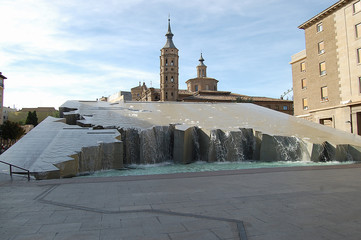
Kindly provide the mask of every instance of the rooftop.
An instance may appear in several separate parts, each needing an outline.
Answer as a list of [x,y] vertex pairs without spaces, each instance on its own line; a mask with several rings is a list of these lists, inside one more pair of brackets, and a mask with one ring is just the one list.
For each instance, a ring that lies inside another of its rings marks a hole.
[[328,16],[336,11],[347,4],[353,1],[354,0],[341,0],[339,1],[323,11],[318,14],[305,22],[298,27],[300,29],[305,29],[312,25]]
[[4,75],[3,76],[1,71],[0,74],[0,78],[5,79],[7,79]]

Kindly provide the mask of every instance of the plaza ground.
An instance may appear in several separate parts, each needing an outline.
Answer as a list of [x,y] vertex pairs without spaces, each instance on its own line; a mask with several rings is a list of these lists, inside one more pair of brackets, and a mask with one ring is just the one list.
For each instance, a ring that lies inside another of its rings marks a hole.
[[157,240],[198,239],[214,240],[248,239],[252,240],[287,239],[360,239],[361,211],[361,164],[354,165],[238,170],[201,173],[190,173],[144,176],[100,178],[79,178],[37,181],[33,180],[28,182],[25,177],[14,177],[12,181],[9,175],[0,174],[0,239],[8,240],[31,239],[84,239],[88,240],[97,239]]

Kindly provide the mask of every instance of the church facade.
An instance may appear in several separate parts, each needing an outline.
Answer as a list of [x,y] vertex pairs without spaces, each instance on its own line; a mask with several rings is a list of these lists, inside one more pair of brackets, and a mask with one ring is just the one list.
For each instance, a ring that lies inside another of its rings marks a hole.
[[170,19],[168,19],[168,30],[165,35],[167,39],[165,46],[161,49],[160,60],[160,88],[147,87],[145,83],[139,82],[139,85],[131,89],[132,101],[172,101],[195,102],[249,102],[289,114],[293,115],[293,101],[279,99],[260,97],[253,97],[237,94],[227,91],[218,91],[218,79],[207,77],[207,67],[204,63],[202,52],[199,61],[199,65],[196,67],[197,77],[186,81],[187,86],[187,90],[179,90],[179,51],[175,46],[173,39],[174,35],[171,30]]

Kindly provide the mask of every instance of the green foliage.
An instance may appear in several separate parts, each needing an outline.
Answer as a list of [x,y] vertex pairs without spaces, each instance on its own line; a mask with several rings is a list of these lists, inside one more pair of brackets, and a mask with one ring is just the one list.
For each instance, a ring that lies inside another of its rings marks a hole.
[[29,110],[28,114],[25,124],[30,124],[36,126],[38,125],[38,118],[36,112],[37,111],[30,112]]
[[0,127],[0,134],[1,138],[5,139],[16,140],[20,139],[24,134],[25,132],[23,128],[17,123],[8,121],[6,121]]
[[52,116],[56,118],[60,118],[60,114],[59,111],[57,111],[50,115],[51,116]]
[[252,97],[237,97],[236,102],[239,103],[252,103],[254,102]]
[[[21,125],[24,125],[26,121],[28,113],[29,112],[23,112],[20,111],[16,112],[10,112],[9,115],[9,121],[16,122],[17,122]],[[59,118],[59,111],[47,111],[45,112],[39,111],[36,112],[38,119],[38,123],[42,122],[43,120],[49,116]]]

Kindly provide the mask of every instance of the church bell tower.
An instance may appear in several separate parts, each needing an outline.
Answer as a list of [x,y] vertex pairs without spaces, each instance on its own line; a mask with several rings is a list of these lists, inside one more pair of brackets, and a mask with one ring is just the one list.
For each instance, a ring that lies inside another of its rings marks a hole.
[[160,101],[177,101],[178,97],[178,89],[179,83],[178,79],[179,75],[179,61],[178,50],[175,46],[172,39],[174,35],[171,31],[170,23],[170,19],[168,19],[168,31],[165,36],[167,37],[167,41],[165,45],[161,50],[160,63]]
[[204,60],[201,52],[201,56],[199,60],[200,64],[197,67],[197,77],[199,78],[203,78],[207,77],[207,72],[206,74],[207,67],[204,63],[203,64]]

